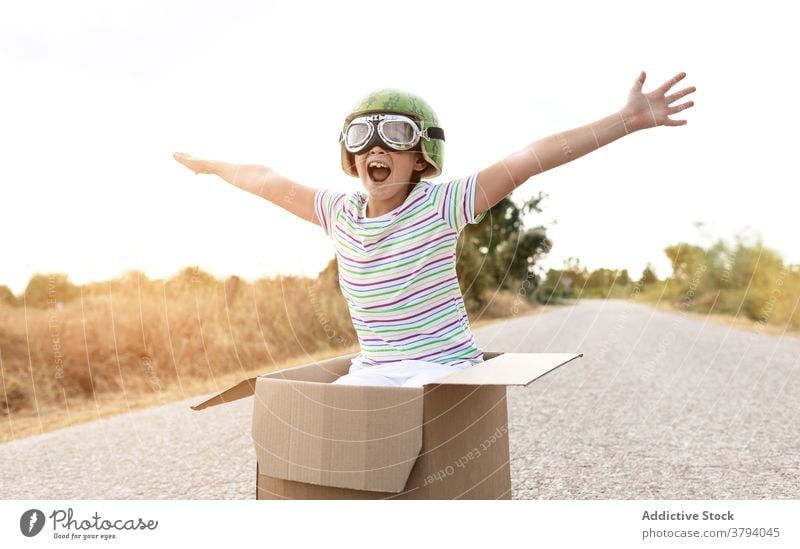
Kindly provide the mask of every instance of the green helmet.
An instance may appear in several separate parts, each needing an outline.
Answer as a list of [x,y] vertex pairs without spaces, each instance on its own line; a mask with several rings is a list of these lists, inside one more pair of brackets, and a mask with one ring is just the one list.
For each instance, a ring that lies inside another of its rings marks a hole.
[[[421,131],[433,127],[439,127],[438,119],[435,113],[428,103],[416,95],[398,89],[381,89],[370,93],[358,101],[351,110],[350,114],[345,118],[342,131],[346,131],[348,125],[355,117],[369,113],[386,113],[403,114],[411,117],[419,122]],[[432,138],[430,139],[421,139],[421,150],[428,167],[422,172],[421,177],[435,177],[441,174],[443,161],[444,147],[444,139]],[[353,154],[346,150],[344,143],[341,143],[341,164],[344,172],[351,176],[358,177],[355,167],[355,162],[349,158]]]

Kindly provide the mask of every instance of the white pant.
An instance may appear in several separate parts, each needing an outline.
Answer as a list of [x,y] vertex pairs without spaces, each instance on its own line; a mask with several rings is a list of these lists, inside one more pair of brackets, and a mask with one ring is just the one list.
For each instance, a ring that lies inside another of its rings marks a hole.
[[370,366],[366,366],[359,364],[352,364],[348,372],[331,383],[354,385],[420,387],[452,373],[470,366],[469,362],[447,365],[431,362],[416,360],[403,360],[385,364]]

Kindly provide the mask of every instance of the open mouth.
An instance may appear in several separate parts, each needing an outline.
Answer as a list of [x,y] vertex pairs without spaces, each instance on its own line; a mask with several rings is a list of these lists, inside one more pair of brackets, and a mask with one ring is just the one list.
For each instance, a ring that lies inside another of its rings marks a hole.
[[382,182],[386,180],[391,174],[391,168],[386,164],[382,162],[373,160],[369,162],[367,166],[367,170],[369,175],[372,180],[378,182]]

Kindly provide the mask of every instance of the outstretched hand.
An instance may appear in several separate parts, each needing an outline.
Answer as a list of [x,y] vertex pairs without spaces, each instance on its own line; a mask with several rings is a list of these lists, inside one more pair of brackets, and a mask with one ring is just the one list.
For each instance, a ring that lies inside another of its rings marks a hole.
[[193,171],[197,174],[204,173],[211,173],[209,167],[209,161],[202,159],[196,158],[186,153],[180,152],[173,152],[173,158]]
[[662,125],[667,126],[678,126],[687,124],[687,120],[673,120],[668,117],[693,106],[694,102],[690,101],[674,106],[669,105],[688,94],[697,90],[694,86],[689,87],[669,95],[665,95],[674,85],[686,76],[685,72],[680,73],[651,92],[642,94],[642,89],[646,76],[643,70],[634,83],[629,93],[627,103],[621,112],[629,132]]

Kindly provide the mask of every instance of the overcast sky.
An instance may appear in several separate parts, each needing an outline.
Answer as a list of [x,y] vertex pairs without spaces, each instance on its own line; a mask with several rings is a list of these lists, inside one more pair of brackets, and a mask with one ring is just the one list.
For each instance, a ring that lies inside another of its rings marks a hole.
[[701,244],[745,230],[759,235],[790,262],[800,262],[798,207],[797,130],[796,22],[779,4],[596,2],[329,2],[140,1],[7,2],[0,5],[0,159],[0,229],[3,239],[0,282],[19,294],[35,272],[64,272],[76,283],[106,279],[135,268],[154,278],[170,276],[192,264],[221,277],[235,274],[250,279],[281,273],[316,274],[334,254],[322,229],[209,175],[197,176],[173,160],[172,150],[226,161],[264,164],[307,185],[353,191],[362,185],[340,171],[337,135],[350,104],[372,88],[397,87],[422,95],[436,109],[448,139],[442,180],[477,171],[537,139],[597,120],[620,109],[639,70],[647,71],[645,93],[682,70],[688,75],[673,91],[693,84],[695,107],[673,118],[688,118],[688,125],[642,131],[529,180],[513,194],[518,200],[545,191],[544,213],[528,220],[531,225],[546,224],[555,249],[541,265],[558,269],[572,255],[589,268],[628,268],[636,277],[650,260],[661,277],[670,273],[663,248],[682,239]]

